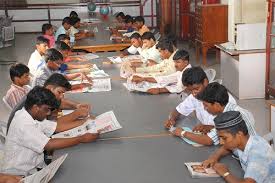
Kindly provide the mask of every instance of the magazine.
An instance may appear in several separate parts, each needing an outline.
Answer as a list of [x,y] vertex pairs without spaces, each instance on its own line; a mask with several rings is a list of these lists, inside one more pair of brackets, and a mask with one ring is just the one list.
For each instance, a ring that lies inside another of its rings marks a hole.
[[57,159],[41,170],[31,175],[26,177],[19,182],[26,183],[48,183],[53,177],[59,168],[66,158],[68,154],[65,154]]
[[[181,137],[185,142],[195,147],[200,147],[204,145],[200,144],[199,144],[188,139],[183,137]],[[193,132],[192,129],[191,129],[188,127],[180,127],[187,132],[193,133],[196,134],[202,134],[198,132]],[[168,130],[171,132],[172,132],[177,128],[173,126]]]
[[69,138],[78,136],[82,135],[86,133],[98,133],[102,134],[120,129],[123,128],[117,120],[113,112],[114,111],[110,111],[97,116],[93,121],[92,119],[88,119],[84,124],[80,126],[67,131],[56,134],[51,137],[54,138]]
[[209,177],[220,177],[216,172],[214,169],[210,168],[204,168],[201,162],[189,162],[184,164],[186,165],[186,166],[191,175],[192,178],[196,178]]

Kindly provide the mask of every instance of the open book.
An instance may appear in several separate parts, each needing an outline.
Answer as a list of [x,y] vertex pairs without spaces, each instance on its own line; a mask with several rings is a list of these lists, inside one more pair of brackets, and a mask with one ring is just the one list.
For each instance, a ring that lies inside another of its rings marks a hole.
[[[200,147],[204,145],[200,144],[199,144],[188,139],[183,137],[181,137],[185,142],[195,147]],[[181,128],[187,132],[193,133],[195,134],[199,134],[201,133],[195,132],[193,132],[192,129],[191,129],[188,127],[183,127]],[[177,128],[173,126],[168,130],[171,132],[172,132]]]
[[82,135],[86,133],[97,133],[99,132],[101,134],[117,130],[122,128],[122,127],[117,120],[113,112],[114,111],[110,111],[97,116],[95,120],[88,119],[84,124],[80,126],[67,131],[56,134],[51,137],[54,138],[69,138],[78,136]]
[[[87,87],[78,89],[76,89],[69,92],[75,93],[79,93],[83,92],[81,93],[88,92],[98,92],[111,91],[111,79],[109,78],[102,79],[104,78],[100,79],[93,79],[93,82],[91,87]],[[73,85],[84,83],[88,83],[89,82],[84,80],[83,82],[79,81],[71,81],[70,83]]]
[[204,168],[201,162],[188,162],[190,163],[185,163],[186,166],[192,177],[193,178],[212,177],[220,177],[216,172],[214,169],[210,168]]
[[28,183],[48,183],[53,177],[59,168],[66,158],[67,156],[67,154],[65,154],[57,159],[41,170],[35,173],[34,174],[24,178],[19,182]]

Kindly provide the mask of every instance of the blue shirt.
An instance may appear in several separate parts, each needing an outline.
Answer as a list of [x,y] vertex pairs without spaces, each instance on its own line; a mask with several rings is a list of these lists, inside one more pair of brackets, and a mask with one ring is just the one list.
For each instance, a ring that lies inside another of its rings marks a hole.
[[[67,34],[68,31],[62,26],[60,26],[57,30],[55,34],[55,40],[57,41],[58,36],[62,34]],[[74,36],[70,36],[70,42],[74,42],[75,41],[75,37]]]
[[254,180],[258,183],[268,183],[275,182],[275,153],[270,145],[261,137],[257,135],[253,136],[250,136],[245,148],[244,151],[242,151],[238,149],[236,151],[239,157],[241,165],[245,173],[243,178],[250,178]]

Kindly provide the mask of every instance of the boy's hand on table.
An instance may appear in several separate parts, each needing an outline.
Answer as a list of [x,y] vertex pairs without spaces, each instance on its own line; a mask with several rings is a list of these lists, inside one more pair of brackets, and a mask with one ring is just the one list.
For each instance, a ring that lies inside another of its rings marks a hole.
[[148,93],[154,95],[156,95],[160,93],[160,89],[158,88],[150,88],[152,89],[148,89],[147,92]]
[[213,157],[209,157],[208,159],[202,162],[202,165],[206,168],[213,167],[214,165],[215,164],[219,161],[217,159]]
[[3,174],[0,173],[0,180],[1,178],[0,182],[3,183],[19,183],[22,178],[23,177],[13,175],[9,175]]
[[218,174],[221,176],[223,176],[226,172],[230,172],[229,171],[226,165],[221,163],[215,163],[213,166],[213,168],[217,173]]
[[86,109],[90,111],[92,107],[90,104],[84,104],[80,103],[82,104],[77,104],[76,107],[77,108],[81,109],[82,108]]
[[81,136],[81,143],[87,143],[91,142],[96,141],[97,138],[98,140],[99,134],[97,133],[87,133]]
[[73,112],[75,112],[78,118],[85,118],[89,116],[89,111],[90,113],[89,109],[85,108],[78,108]]
[[142,77],[135,75],[132,77],[132,82],[139,83],[143,82],[144,80]]
[[183,130],[182,128],[178,127],[172,132],[173,135],[178,137],[182,137],[181,134]]
[[172,125],[173,126],[177,123],[173,120],[169,119],[164,122],[164,127],[168,129],[170,129]]

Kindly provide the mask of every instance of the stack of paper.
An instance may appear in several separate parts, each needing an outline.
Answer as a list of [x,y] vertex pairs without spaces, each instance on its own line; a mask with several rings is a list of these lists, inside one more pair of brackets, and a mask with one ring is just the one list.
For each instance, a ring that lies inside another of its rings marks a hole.
[[212,177],[220,177],[216,172],[214,169],[210,168],[204,168],[201,162],[188,162],[190,163],[185,163],[186,166],[192,177],[193,178]]
[[78,136],[82,135],[86,133],[99,133],[101,134],[117,130],[122,128],[122,127],[117,120],[113,112],[114,111],[110,111],[97,116],[95,120],[90,120],[92,119],[87,120],[84,124],[80,126],[67,131],[56,134],[51,137],[53,138],[69,138]]

